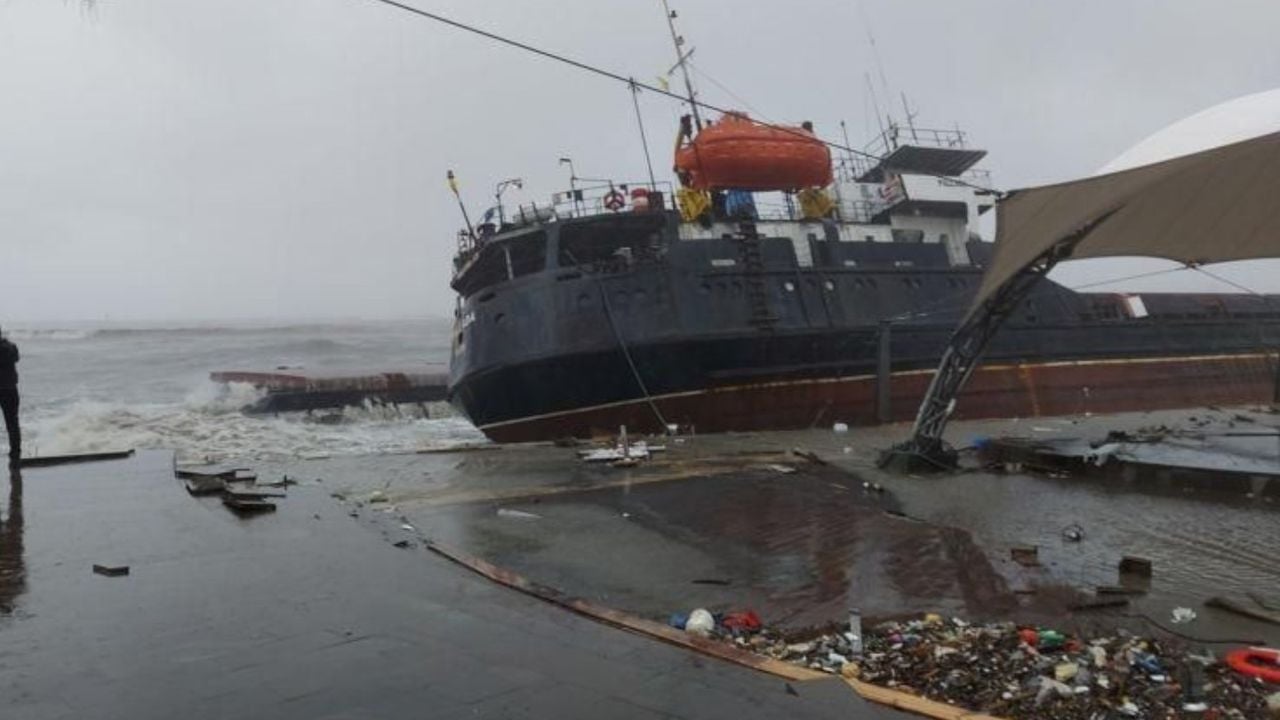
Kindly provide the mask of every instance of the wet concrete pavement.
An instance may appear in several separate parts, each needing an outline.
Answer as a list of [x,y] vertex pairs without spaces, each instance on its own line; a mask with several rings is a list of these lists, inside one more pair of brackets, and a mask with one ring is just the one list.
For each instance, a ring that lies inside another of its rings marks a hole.
[[[396,525],[370,522],[367,508],[351,519],[347,505],[330,498],[334,478],[293,486],[274,514],[241,520],[212,499],[191,499],[173,477],[169,453],[147,452],[129,460],[29,470],[0,500],[0,693],[6,718],[359,718],[414,717],[627,718],[901,717],[861,702],[838,680],[796,684],[790,691],[781,680],[603,626],[492,584],[420,548],[397,549],[390,542],[408,535]],[[103,577],[90,571],[94,563],[131,566],[127,577]],[[405,474],[420,473],[419,457],[386,460]]]
[[[1203,492],[1164,494],[1067,478],[976,472],[935,477],[894,476],[874,468],[875,453],[908,432],[902,425],[835,433],[830,430],[692,437],[642,467],[624,470],[580,464],[569,449],[532,445],[466,454],[385,457],[369,463],[343,459],[293,464],[294,471],[319,475],[344,489],[350,503],[363,502],[379,492],[388,502],[367,504],[360,512],[394,526],[404,518],[430,537],[582,597],[658,619],[702,605],[717,610],[756,608],[770,624],[793,627],[841,620],[850,604],[873,616],[927,610],[980,619],[1022,619],[1071,626],[1115,624],[1153,633],[1143,614],[1168,626],[1173,607],[1192,607],[1200,618],[1178,629],[1197,637],[1280,641],[1280,629],[1201,606],[1212,595],[1280,597],[1280,569],[1273,560],[1280,537],[1279,509],[1265,498]],[[1091,435],[1155,424],[1203,426],[1208,414],[1225,427],[1240,410],[955,423],[952,438],[960,446],[977,437],[1014,433],[1038,436]],[[1116,584],[1118,559],[1128,554],[1149,557],[1156,565],[1148,594],[1134,597],[1130,608],[1069,614],[1063,586],[1082,588]],[[1027,569],[1011,561],[1009,549],[1021,545],[1037,545],[1043,567]],[[817,452],[832,467],[813,466],[785,453],[796,446]],[[1078,523],[1085,533],[1082,543],[1064,540],[1062,530]],[[1266,427],[1277,419],[1262,413],[1249,427]],[[865,491],[862,483],[883,484],[885,494]],[[797,472],[784,474],[769,466],[790,464]]]

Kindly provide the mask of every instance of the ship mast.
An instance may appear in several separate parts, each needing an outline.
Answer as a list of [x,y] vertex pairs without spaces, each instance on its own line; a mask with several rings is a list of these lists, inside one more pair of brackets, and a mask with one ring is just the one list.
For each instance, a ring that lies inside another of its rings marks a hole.
[[681,70],[690,105],[696,129],[702,129],[702,123],[693,87],[686,62],[688,58],[692,53],[692,49],[686,54],[682,49],[685,40],[677,33],[674,21],[677,16],[670,8],[667,0],[662,0],[663,6],[677,56],[677,66]]

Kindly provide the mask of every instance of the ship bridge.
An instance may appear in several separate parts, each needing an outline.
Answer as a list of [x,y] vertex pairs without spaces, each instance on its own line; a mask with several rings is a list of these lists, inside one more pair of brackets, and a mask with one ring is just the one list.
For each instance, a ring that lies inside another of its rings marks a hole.
[[985,150],[967,147],[965,134],[959,130],[946,130],[926,129],[893,125],[863,149],[866,154],[856,165],[857,181],[864,183],[883,183],[894,174],[914,174],[953,177],[959,177],[972,170],[987,154]]

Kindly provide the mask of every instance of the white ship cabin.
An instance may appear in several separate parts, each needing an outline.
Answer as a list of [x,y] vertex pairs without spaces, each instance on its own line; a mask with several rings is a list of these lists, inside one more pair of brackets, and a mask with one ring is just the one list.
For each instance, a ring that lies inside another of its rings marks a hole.
[[[990,174],[974,167],[987,155],[985,150],[969,148],[963,131],[892,127],[864,149],[866,156],[847,156],[835,162],[833,183],[826,188],[798,193],[764,192],[750,193],[748,211],[727,212],[723,193],[716,193],[711,210],[692,220],[684,211],[678,224],[680,240],[696,240],[735,236],[744,220],[753,219],[760,236],[791,238],[800,267],[812,266],[811,240],[884,243],[920,243],[944,245],[952,267],[971,264],[967,243],[979,235],[979,217],[993,207],[997,196],[990,189]],[[519,233],[530,226],[602,215],[683,210],[671,183],[610,183],[557,192],[547,204],[526,204],[513,209],[494,208],[485,215],[501,222],[481,224],[475,243],[466,231],[459,232],[458,271],[488,239]]]

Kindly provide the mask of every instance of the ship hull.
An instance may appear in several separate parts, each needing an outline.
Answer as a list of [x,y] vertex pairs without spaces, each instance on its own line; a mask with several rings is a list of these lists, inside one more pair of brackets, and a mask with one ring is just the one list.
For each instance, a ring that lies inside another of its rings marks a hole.
[[[554,360],[555,370],[541,363],[459,383],[453,401],[466,413],[463,397],[528,399],[528,393],[519,391],[533,383],[560,390],[560,406],[529,407],[522,411],[488,406],[489,419],[474,419],[478,428],[494,441],[506,443],[615,434],[621,425],[638,432],[661,432],[665,425],[678,425],[685,433],[801,429],[843,423],[862,426],[878,422],[878,378],[873,369],[829,372],[813,369],[787,377],[711,382],[697,387],[659,388],[645,398],[621,353]],[[1180,356],[1112,357],[1042,361],[993,361],[979,368],[959,397],[956,418],[1031,417],[1270,402],[1276,391],[1276,356],[1262,351]],[[889,421],[911,421],[934,373],[932,367],[894,370],[889,375]],[[664,376],[669,377],[680,354],[664,352],[669,358]]]

